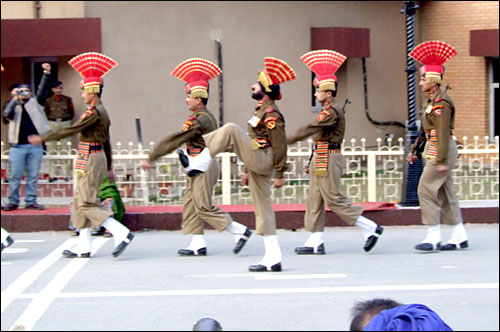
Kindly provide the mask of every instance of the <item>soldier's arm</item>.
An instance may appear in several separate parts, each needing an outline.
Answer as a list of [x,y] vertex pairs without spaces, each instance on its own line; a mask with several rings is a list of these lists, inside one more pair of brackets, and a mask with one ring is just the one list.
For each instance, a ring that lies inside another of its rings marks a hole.
[[80,119],[71,126],[66,128],[63,128],[56,132],[52,132],[45,135],[41,137],[43,141],[48,141],[57,140],[68,137],[72,136],[95,124],[100,118],[98,114],[95,110],[86,110],[82,115]]
[[274,162],[273,166],[275,170],[275,179],[282,179],[284,173],[287,169],[286,161],[287,157],[287,140],[285,130],[285,125],[284,123],[277,113],[273,112],[273,113],[266,114],[264,121],[268,134],[269,139],[274,152]]
[[434,116],[435,116],[434,121],[438,143],[438,151],[436,159],[436,163],[439,165],[446,165],[447,163],[448,149],[451,131],[450,128],[451,115],[452,113],[450,105],[445,101],[443,100],[437,104],[433,106]]
[[201,124],[197,120],[191,121],[192,125],[184,123],[183,131],[178,132],[167,136],[159,143],[149,155],[149,161],[153,162],[162,156],[170,153],[184,143],[191,140],[197,136],[202,134],[202,128]]
[[288,144],[292,144],[298,141],[300,141],[306,138],[322,131],[327,127],[335,126],[338,120],[337,113],[333,110],[326,111],[322,110],[315,121],[309,124],[298,129],[295,134],[287,138]]

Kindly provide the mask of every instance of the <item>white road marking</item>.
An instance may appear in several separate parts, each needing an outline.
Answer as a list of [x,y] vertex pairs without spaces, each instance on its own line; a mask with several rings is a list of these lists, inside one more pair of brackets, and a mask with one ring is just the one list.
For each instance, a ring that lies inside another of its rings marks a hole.
[[1,265],[11,265],[11,262],[3,262],[2,260]]
[[252,276],[254,276],[255,280],[283,280],[306,279],[320,279],[341,278],[347,278],[347,274],[303,274],[297,275],[275,274],[256,274]]
[[37,243],[46,242],[43,240],[19,240],[15,239],[15,243]]
[[68,248],[75,244],[77,239],[75,237],[67,240],[48,255],[39,261],[20,276],[1,293],[1,312],[3,313],[6,308],[36,280],[39,276],[59,259],[63,250]]
[[263,274],[249,273],[244,274],[210,274],[192,275],[188,275],[184,278],[191,278],[189,277],[198,278],[221,277],[227,277],[231,278],[238,277],[251,277],[257,280],[282,280],[305,279],[317,279],[340,278],[347,278],[347,274],[269,274],[265,273]]
[[26,248],[6,248],[2,253],[2,254],[6,253],[7,254],[14,254],[27,252],[30,249]]
[[[76,259],[70,259],[63,269],[57,273],[55,277],[48,283],[42,291],[35,296],[32,301],[17,320],[10,330],[14,330],[16,327],[23,326],[26,331],[31,331],[37,322],[61,291],[73,277],[90,259],[80,258]],[[93,250],[91,255],[96,253],[110,238],[97,238],[92,243]]]
[[[190,290],[141,291],[117,292],[101,292],[59,293],[54,297],[61,298],[97,298],[120,297],[146,297],[169,296],[186,296],[209,295],[228,295],[257,294],[282,294],[305,293],[328,293],[351,292],[372,292],[395,291],[428,291],[445,290],[468,289],[499,289],[499,283],[461,283],[459,284],[439,284],[417,285],[380,285],[358,286],[336,287],[287,288],[266,288],[244,289],[212,289]],[[39,294],[30,294],[26,293],[20,295],[19,298],[27,299],[39,296]]]

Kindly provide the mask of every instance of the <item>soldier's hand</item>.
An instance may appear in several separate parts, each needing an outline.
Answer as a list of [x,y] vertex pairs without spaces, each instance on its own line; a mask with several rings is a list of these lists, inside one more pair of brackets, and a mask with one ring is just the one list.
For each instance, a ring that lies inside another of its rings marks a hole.
[[446,165],[437,165],[437,171],[440,172],[445,172],[449,170],[448,166]]
[[51,70],[51,66],[50,63],[44,63],[41,65],[44,71],[44,73],[49,74],[50,74]]
[[149,161],[143,161],[141,165],[141,167],[145,170],[149,170],[151,167],[151,165]]
[[241,185],[245,186],[248,185],[248,173],[243,173],[241,177]]
[[43,142],[40,136],[38,135],[31,135],[27,137],[30,144],[35,145],[39,145]]
[[116,175],[112,169],[107,171],[108,179],[112,182],[116,182]]
[[411,164],[419,159],[418,158],[418,157],[411,153],[408,153],[407,157],[406,158],[407,161]]
[[279,188],[283,186],[285,184],[286,180],[284,178],[280,179],[276,179],[275,177],[274,182],[274,186],[275,188]]
[[310,168],[308,165],[304,165],[304,172],[307,174],[309,174]]

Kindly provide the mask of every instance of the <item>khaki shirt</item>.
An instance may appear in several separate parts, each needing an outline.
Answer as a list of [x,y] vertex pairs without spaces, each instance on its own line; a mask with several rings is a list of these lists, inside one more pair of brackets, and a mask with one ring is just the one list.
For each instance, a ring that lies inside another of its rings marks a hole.
[[74,108],[71,97],[66,96],[62,95],[58,98],[54,95],[46,100],[44,108],[44,111],[49,121],[55,121],[58,119],[65,121],[72,120],[74,116]]
[[82,114],[81,118],[70,127],[64,128],[56,132],[42,136],[43,141],[48,141],[57,140],[71,136],[79,132],[79,142],[94,142],[102,144],[107,158],[107,169],[112,170],[112,159],[109,129],[111,124],[108,114],[100,100],[93,107],[90,107]]
[[189,147],[199,148],[204,149],[206,145],[202,135],[211,132],[217,128],[217,122],[213,114],[206,109],[196,111],[183,123],[181,131],[168,136],[163,140],[155,148],[149,155],[149,161],[153,162],[162,156],[170,153],[184,143]]
[[[449,141],[454,127],[455,110],[453,102],[449,96],[439,89],[434,93],[429,94],[427,99],[423,106],[424,107],[424,111],[421,117],[422,125],[422,129],[425,133],[428,140],[427,147],[426,158],[435,159],[436,163],[440,165],[446,165],[447,161]],[[413,153],[422,139],[418,139],[410,146],[410,152]]]
[[345,128],[345,119],[344,112],[335,108],[333,103],[328,103],[324,105],[322,110],[314,122],[299,128],[293,136],[289,136],[287,140],[289,145],[311,136],[314,141],[326,141],[332,143],[342,144],[344,138]]
[[273,167],[275,171],[274,177],[278,179],[283,178],[283,174],[287,169],[286,161],[287,157],[287,143],[285,129],[285,121],[283,116],[275,104],[273,100],[257,105],[253,116],[248,123],[248,130],[249,136],[253,139],[267,139],[274,152],[274,160]]

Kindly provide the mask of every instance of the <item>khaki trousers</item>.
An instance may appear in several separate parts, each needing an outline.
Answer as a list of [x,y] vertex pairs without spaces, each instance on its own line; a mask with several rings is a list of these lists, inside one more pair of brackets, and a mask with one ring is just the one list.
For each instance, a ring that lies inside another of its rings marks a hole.
[[74,177],[77,182],[75,188],[73,197],[72,214],[72,223],[74,227],[79,229],[91,227],[98,227],[109,217],[113,215],[112,209],[102,205],[98,196],[101,182],[107,169],[106,155],[102,152],[90,154],[84,175],[81,171],[75,172]]
[[440,224],[441,219],[444,224],[455,225],[462,222],[462,217],[458,199],[455,193],[452,176],[452,169],[458,158],[458,153],[455,140],[450,139],[447,160],[448,172],[437,172],[437,165],[434,160],[426,159],[423,171],[419,181],[418,190],[418,196],[421,209],[421,213],[422,223],[430,226]]
[[186,188],[184,195],[182,229],[184,234],[203,234],[204,225],[203,220],[209,224],[219,232],[223,232],[232,221],[230,215],[222,211],[219,207],[212,204],[212,196],[214,185],[216,184],[220,171],[218,161],[214,158],[212,160],[208,170],[194,177],[187,177]]
[[212,157],[230,148],[237,155],[246,166],[249,177],[249,185],[253,201],[256,219],[256,233],[260,235],[276,235],[276,221],[270,197],[271,193],[271,178],[273,174],[273,170],[274,154],[271,148],[252,150],[252,139],[239,127],[233,123],[228,123],[222,127],[203,136]]
[[340,189],[341,185],[341,176],[343,175],[345,166],[343,154],[339,153],[329,153],[329,158],[327,172],[327,176],[318,176],[314,175],[316,167],[315,163],[316,157],[316,153],[313,157],[311,163],[308,196],[304,224],[305,230],[311,232],[323,232],[325,227],[325,204],[348,225],[354,225],[357,219],[363,212],[363,208],[358,205],[352,205],[349,199],[341,193]]
[[[49,160],[49,172],[51,177],[61,176],[64,177],[69,177],[71,172],[71,160]],[[71,141],[71,137],[64,138],[57,141],[49,141],[45,143],[47,148],[47,153],[50,155],[61,155],[62,151],[69,151],[63,154],[68,155],[70,154],[67,143]],[[56,132],[63,128],[67,128],[71,126],[71,121],[49,121],[52,132]],[[58,167],[61,171],[57,173]],[[57,142],[62,143],[58,146]]]

